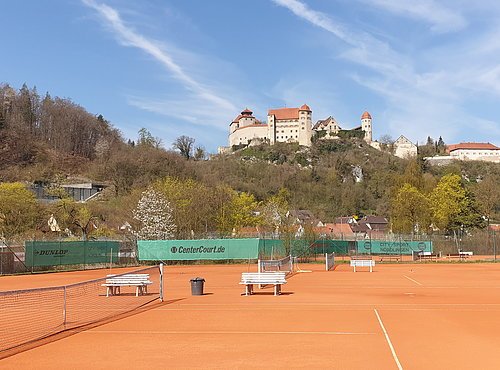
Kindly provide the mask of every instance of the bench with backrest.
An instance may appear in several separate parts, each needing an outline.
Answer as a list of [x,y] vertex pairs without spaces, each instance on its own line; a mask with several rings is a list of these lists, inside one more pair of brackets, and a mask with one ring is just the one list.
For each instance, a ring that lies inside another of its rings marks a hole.
[[418,254],[417,258],[421,261],[422,260],[433,260],[437,261],[439,257],[439,255],[437,254],[425,254],[421,253],[423,254]]
[[256,273],[242,273],[240,284],[245,285],[245,295],[249,295],[253,294],[253,287],[255,284],[262,285],[274,285],[274,296],[281,294],[281,285],[286,284],[286,276],[285,272],[258,272]]
[[371,273],[373,270],[373,266],[375,266],[375,261],[371,259],[373,258],[370,256],[351,256],[350,265],[354,270],[355,273],[356,271],[356,267],[369,267]]
[[452,258],[450,259],[457,258],[461,260],[464,260],[470,257],[472,252],[461,252],[457,254],[449,254],[448,253],[447,258]]
[[149,280],[149,274],[126,274],[122,275],[107,275],[105,283],[101,285],[107,288],[106,296],[108,297],[111,295],[119,295],[121,292],[121,287],[130,286],[136,287],[136,296],[147,294],[147,286],[152,284],[153,282]]
[[380,262],[387,261],[394,261],[399,262],[401,260],[401,256],[399,255],[383,255],[381,256],[380,257]]

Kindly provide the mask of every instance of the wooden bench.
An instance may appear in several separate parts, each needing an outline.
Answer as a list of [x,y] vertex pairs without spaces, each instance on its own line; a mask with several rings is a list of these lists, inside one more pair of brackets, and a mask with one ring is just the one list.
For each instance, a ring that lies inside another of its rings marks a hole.
[[356,267],[369,267],[371,273],[373,270],[373,266],[375,266],[375,262],[371,257],[367,256],[352,256],[350,262],[350,266],[353,267],[355,273],[356,271]]
[[106,282],[101,285],[107,287],[106,297],[109,297],[111,295],[118,295],[121,293],[120,288],[126,286],[136,286],[136,296],[147,294],[147,286],[153,283],[153,282],[149,280],[149,274],[125,274],[123,275],[107,275]]
[[426,260],[433,260],[438,261],[436,260],[440,257],[439,256],[438,254],[418,254],[417,257],[419,261]]
[[469,253],[463,253],[461,252],[457,254],[449,254],[448,253],[447,258],[452,258],[450,259],[457,258],[461,260],[464,260],[470,257],[472,255]]
[[385,256],[380,256],[380,262],[387,261],[394,261],[399,262],[401,260],[401,256],[397,255],[383,255]]
[[258,273],[242,273],[241,282],[239,283],[245,285],[245,295],[247,296],[253,294],[253,284],[266,285],[274,285],[274,295],[276,296],[281,293],[281,285],[287,283],[285,276],[286,276],[285,272],[262,272]]

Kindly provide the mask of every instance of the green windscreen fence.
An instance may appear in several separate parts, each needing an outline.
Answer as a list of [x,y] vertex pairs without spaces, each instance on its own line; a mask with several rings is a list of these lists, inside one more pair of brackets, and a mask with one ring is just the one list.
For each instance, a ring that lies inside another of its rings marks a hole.
[[324,240],[316,240],[311,246],[315,254],[316,253],[323,253],[321,254],[330,253],[334,253],[338,255],[348,255],[350,250],[354,250],[358,247],[355,241],[339,240]]
[[218,260],[241,259],[258,259],[261,239],[205,239],[203,240],[142,240],[137,242],[138,248],[139,260],[143,261],[174,260]]
[[[192,240],[142,240],[137,242],[139,261],[173,261],[202,260],[229,260],[262,259],[277,259],[288,255],[282,239],[254,239],[214,239]],[[369,254],[404,254],[411,255],[413,251],[432,252],[432,243],[428,241],[391,241],[367,240],[357,241],[335,240],[317,240],[312,243],[302,240],[293,240],[288,249],[293,256],[304,256],[310,253],[321,254],[334,252],[338,255],[346,255],[354,253]]]
[[62,242],[34,241],[27,241],[25,244],[25,263],[27,267],[87,264],[95,264],[115,262],[118,260],[120,246],[120,242],[116,241],[78,241]]
[[398,241],[363,240],[361,241],[357,241],[357,252],[363,254],[391,254],[412,255],[413,252],[433,252],[432,241],[406,241],[402,240]]

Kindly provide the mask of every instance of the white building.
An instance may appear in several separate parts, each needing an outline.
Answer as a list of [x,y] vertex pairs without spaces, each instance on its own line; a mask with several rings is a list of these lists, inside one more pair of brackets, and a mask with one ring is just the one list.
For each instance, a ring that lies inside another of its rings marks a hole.
[[[269,142],[271,145],[277,142],[297,142],[301,145],[307,146],[311,146],[312,124],[312,112],[308,105],[304,104],[299,108],[286,108],[272,109],[268,111],[267,120],[267,124],[259,122],[253,115],[252,110],[246,109],[239,114],[229,125],[229,147],[240,144],[249,145],[258,142]],[[219,148],[219,152],[226,152],[227,148]]]
[[[324,120],[318,121],[312,128],[312,111],[308,105],[304,104],[299,108],[287,108],[269,109],[267,117],[267,124],[259,121],[253,116],[253,112],[247,108],[240,113],[229,125],[229,147],[219,147],[218,153],[224,153],[229,152],[231,147],[241,145],[249,145],[266,142],[272,145],[277,142],[296,142],[304,146],[311,146],[312,131],[326,131],[324,138],[330,139],[336,137],[341,128],[337,121],[331,116]],[[371,116],[368,112],[364,112],[361,118],[361,125],[352,130],[362,130],[364,133],[364,140],[371,145],[377,143],[372,141],[372,120]]]
[[263,140],[267,138],[268,130],[268,126],[256,120],[252,112],[247,108],[240,113],[230,124],[229,129],[229,147],[242,144],[247,145],[254,141]]
[[301,145],[306,146],[311,146],[312,124],[312,112],[308,105],[304,104],[299,108],[282,108],[269,110],[267,115],[268,137],[271,144],[278,142],[297,142]]
[[372,118],[369,112],[365,111],[362,116],[361,119],[361,130],[364,131],[364,139],[369,145],[372,141]]
[[400,158],[408,159],[407,158],[418,156],[417,155],[417,146],[414,144],[408,139],[405,136],[401,135],[394,143],[394,155]]
[[325,134],[324,138],[330,139],[336,137],[339,132],[341,128],[337,121],[331,116],[329,116],[329,117],[323,120],[318,120],[316,124],[314,125],[313,130],[318,132],[321,131],[325,131],[326,134]]
[[487,161],[491,162],[500,163],[500,148],[492,144],[488,143],[475,143],[467,142],[456,144],[448,145],[447,150],[451,157],[455,159],[466,161],[478,160],[483,161]]
[[[324,131],[327,133],[322,138],[328,139],[336,137],[340,130],[342,129],[337,121],[331,116],[323,120],[318,120],[314,126],[312,130],[317,132]],[[369,112],[365,111],[361,117],[361,126],[356,127],[351,130],[360,130],[364,132],[364,139],[368,144],[372,144],[372,118]]]

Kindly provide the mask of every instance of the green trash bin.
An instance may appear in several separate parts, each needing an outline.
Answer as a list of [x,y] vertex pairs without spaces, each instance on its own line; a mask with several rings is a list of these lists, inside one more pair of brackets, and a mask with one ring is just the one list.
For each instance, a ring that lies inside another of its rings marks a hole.
[[205,279],[200,277],[197,277],[190,280],[191,284],[191,291],[192,295],[203,295],[203,291]]

